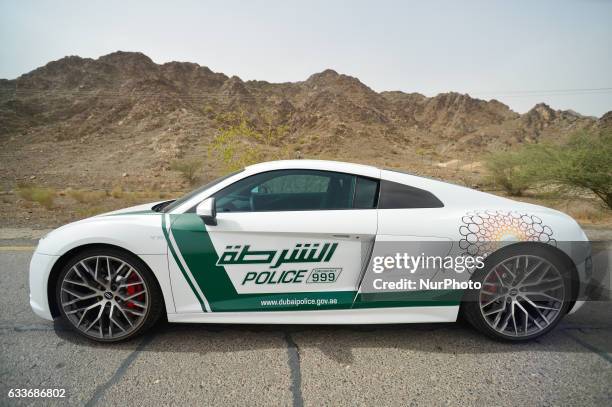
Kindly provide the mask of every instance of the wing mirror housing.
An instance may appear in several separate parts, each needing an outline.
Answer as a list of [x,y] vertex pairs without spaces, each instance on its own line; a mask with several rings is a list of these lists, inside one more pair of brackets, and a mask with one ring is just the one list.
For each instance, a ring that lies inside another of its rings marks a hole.
[[196,206],[196,214],[201,217],[206,225],[217,226],[216,212],[215,197],[209,197]]

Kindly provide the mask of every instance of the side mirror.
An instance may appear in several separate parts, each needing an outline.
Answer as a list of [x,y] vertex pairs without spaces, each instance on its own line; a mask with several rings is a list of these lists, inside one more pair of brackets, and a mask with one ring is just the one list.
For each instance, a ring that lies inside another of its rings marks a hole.
[[201,217],[206,225],[217,226],[216,214],[215,197],[209,197],[200,203],[196,208],[196,214]]

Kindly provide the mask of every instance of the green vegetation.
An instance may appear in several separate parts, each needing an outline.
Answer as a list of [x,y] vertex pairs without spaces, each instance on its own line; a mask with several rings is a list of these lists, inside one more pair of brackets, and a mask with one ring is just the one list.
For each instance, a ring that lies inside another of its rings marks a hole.
[[589,133],[583,131],[572,136],[566,144],[560,145],[543,143],[526,146],[514,152],[496,153],[491,155],[486,164],[490,174],[491,181],[495,184],[500,186],[511,195],[520,195],[528,188],[542,186],[556,187],[574,192],[590,191],[601,199],[608,208],[612,209],[612,132]]
[[531,171],[525,159],[525,151],[507,152],[500,151],[492,154],[488,157],[485,165],[489,173],[489,181],[495,186],[499,186],[511,196],[521,196],[527,188],[533,185],[533,179]]
[[582,132],[573,136],[566,145],[562,146],[545,145],[535,146],[531,149],[532,165],[541,168],[542,175],[533,174],[535,179],[556,184],[572,190],[586,190],[590,191],[600,198],[605,203],[607,207],[612,209],[612,132],[593,134]]
[[270,117],[265,117],[263,126],[258,127],[243,114],[231,113],[217,116],[218,133],[213,140],[209,149],[209,155],[220,160],[223,164],[224,170],[228,172],[237,170],[251,164],[269,159],[280,159],[288,156],[288,149],[281,145],[287,131],[287,126],[275,126]]
[[199,173],[203,165],[202,160],[194,159],[189,160],[187,159],[180,160],[176,160],[172,162],[170,167],[172,170],[180,172],[182,178],[190,184],[188,185],[193,185],[197,182],[200,177]]
[[36,202],[47,209],[52,209],[54,204],[54,200],[56,195],[56,191],[51,188],[47,188],[34,185],[21,184],[17,186],[17,192],[20,197],[28,201],[32,202]]

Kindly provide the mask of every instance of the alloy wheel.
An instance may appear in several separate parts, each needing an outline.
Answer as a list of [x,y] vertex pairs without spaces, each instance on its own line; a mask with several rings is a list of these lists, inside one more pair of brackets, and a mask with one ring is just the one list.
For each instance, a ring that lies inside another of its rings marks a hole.
[[85,335],[104,340],[112,340],[127,336],[139,328],[145,319],[149,308],[149,292],[141,273],[125,261],[109,256],[92,256],[76,262],[65,274],[60,287],[60,303],[65,315],[72,324]]
[[522,337],[534,335],[544,330],[558,319],[565,299],[565,281],[562,275],[556,267],[546,259],[531,255],[519,255],[502,261],[490,269],[489,273],[485,276],[479,295],[479,304],[481,313],[489,327],[503,335],[513,337]]

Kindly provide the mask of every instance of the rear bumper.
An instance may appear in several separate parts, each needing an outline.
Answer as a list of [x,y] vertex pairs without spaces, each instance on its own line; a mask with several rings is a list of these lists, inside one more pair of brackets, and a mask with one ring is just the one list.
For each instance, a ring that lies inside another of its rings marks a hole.
[[30,306],[35,314],[44,319],[53,320],[48,299],[48,282],[50,273],[52,268],[59,256],[48,255],[34,252],[30,264],[29,276],[30,298]]

